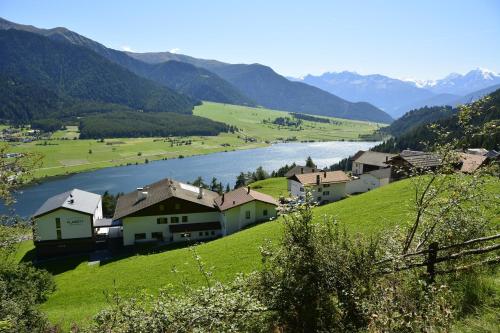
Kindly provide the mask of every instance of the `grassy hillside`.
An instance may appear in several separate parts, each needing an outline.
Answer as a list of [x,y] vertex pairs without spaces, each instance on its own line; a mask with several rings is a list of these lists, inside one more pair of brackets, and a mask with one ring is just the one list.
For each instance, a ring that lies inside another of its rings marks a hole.
[[[202,137],[193,136],[178,138],[183,141],[191,141],[191,145],[171,145],[171,141],[166,141],[162,138],[128,138],[112,139],[101,142],[94,140],[71,140],[78,136],[75,126],[70,126],[67,130],[55,132],[52,136],[53,140],[14,144],[11,152],[37,152],[43,155],[43,165],[35,172],[35,176],[39,178],[85,171],[113,166],[125,165],[129,163],[144,163],[146,157],[149,161],[167,158],[175,158],[180,155],[187,156],[239,149],[247,149],[265,146],[267,142],[295,137],[299,140],[357,140],[360,135],[368,135],[374,132],[380,126],[375,123],[343,120],[331,118],[335,123],[321,123],[304,121],[302,130],[298,131],[292,128],[280,128],[276,125],[263,124],[263,120],[286,116],[289,113],[265,109],[244,107],[206,102],[194,109],[195,115],[237,126],[241,133],[230,134],[224,133],[217,136]],[[257,142],[245,142],[245,136],[255,138]]]
[[320,141],[349,140],[358,140],[360,135],[371,134],[376,129],[385,125],[373,122],[367,122],[350,120],[335,118],[327,118],[332,120],[332,123],[322,123],[307,121],[303,121],[302,130],[298,130],[292,127],[282,127],[272,124],[264,124],[262,120],[273,120],[278,117],[291,117],[291,115],[287,112],[261,108],[252,108],[241,106],[205,102],[203,105],[196,107],[193,114],[239,127],[246,135],[257,138],[261,140],[272,140],[291,138],[295,137],[299,140],[316,140]]
[[[89,266],[85,257],[77,259],[63,259],[50,263],[45,267],[55,274],[57,290],[42,307],[52,321],[61,323],[67,328],[72,321],[81,322],[88,321],[92,315],[106,304],[104,292],[115,289],[122,294],[136,294],[143,289],[155,293],[160,287],[171,284],[178,289],[182,278],[195,286],[202,284],[202,278],[197,272],[193,255],[188,248],[180,248],[164,252],[138,255],[95,266]],[[325,215],[334,217],[346,224],[347,231],[369,235],[387,230],[398,224],[403,224],[408,221],[407,208],[413,196],[411,181],[405,180],[331,204],[315,208],[315,220],[321,222]],[[196,250],[214,273],[215,278],[224,281],[230,280],[238,273],[259,269],[260,263],[259,246],[267,239],[277,242],[281,233],[281,218],[279,220],[258,225],[224,238],[196,246]],[[253,187],[270,194],[279,195],[279,186],[286,186],[283,178],[254,183]],[[28,257],[33,245],[25,242],[20,249],[19,258],[26,252]],[[498,185],[490,188],[498,192]],[[181,273],[172,273],[173,267]],[[281,191],[286,191],[286,187],[282,187]]]

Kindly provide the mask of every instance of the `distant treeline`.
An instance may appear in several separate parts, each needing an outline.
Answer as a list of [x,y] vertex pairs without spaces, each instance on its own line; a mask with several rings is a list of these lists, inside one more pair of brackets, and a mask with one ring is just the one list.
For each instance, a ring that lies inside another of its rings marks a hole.
[[[332,121],[330,119],[318,117],[310,115],[299,113],[290,113],[294,118],[304,120],[313,122],[326,123],[331,123]],[[339,122],[334,122],[337,123]]]
[[100,115],[95,115],[86,117],[80,120],[80,139],[92,139],[107,138],[130,137],[174,136],[197,135],[211,136],[223,132],[234,132],[236,127],[201,117],[167,112],[157,113],[135,112],[123,111],[125,112],[113,112]]

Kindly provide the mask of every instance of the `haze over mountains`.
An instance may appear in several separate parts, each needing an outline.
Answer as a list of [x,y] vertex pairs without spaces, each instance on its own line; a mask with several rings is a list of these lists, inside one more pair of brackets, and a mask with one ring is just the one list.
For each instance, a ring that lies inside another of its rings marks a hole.
[[[144,61],[124,52],[111,49],[99,43],[64,28],[42,29],[31,26],[19,24],[0,19],[0,29],[10,31],[23,30],[29,33],[40,35],[62,45],[72,44],[94,52],[121,67],[143,78],[172,90],[179,94],[189,96],[193,104],[200,100],[253,106],[257,105],[281,110],[314,114],[360,120],[365,120],[389,123],[393,120],[387,113],[366,102],[360,102],[352,103],[315,87],[303,83],[291,82],[268,67],[259,64],[245,65],[241,64],[235,65],[214,61],[198,59],[178,55],[174,58]],[[17,55],[22,59],[25,55],[21,52]],[[173,111],[166,108],[164,111]]]
[[395,118],[402,116],[407,111],[425,106],[444,105],[456,105],[472,101],[493,91],[500,85],[500,74],[482,69],[474,69],[464,75],[453,73],[440,80],[420,81],[400,80],[377,74],[369,75],[363,75],[353,72],[328,72],[318,76],[308,75],[299,79],[289,78],[312,85],[351,101],[366,101],[382,109]]

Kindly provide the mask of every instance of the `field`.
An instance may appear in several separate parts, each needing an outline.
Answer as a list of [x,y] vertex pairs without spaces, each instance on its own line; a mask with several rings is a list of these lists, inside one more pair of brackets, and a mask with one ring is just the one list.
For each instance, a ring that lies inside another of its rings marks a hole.
[[[96,266],[89,266],[85,257],[70,260],[64,259],[52,262],[45,267],[55,275],[57,289],[42,307],[52,321],[61,323],[65,327],[69,327],[72,321],[83,323],[91,319],[92,315],[107,304],[104,292],[116,290],[123,295],[136,294],[142,290],[154,293],[161,287],[170,284],[178,289],[182,279],[195,286],[199,286],[203,279],[197,271],[192,252],[187,248],[179,248],[163,252],[136,255]],[[316,221],[320,222],[325,218],[331,216],[342,222],[349,232],[370,235],[381,233],[398,225],[405,225],[410,217],[406,208],[410,208],[413,193],[410,181],[404,180],[375,190],[334,203],[316,208],[314,212]],[[261,224],[226,237],[196,246],[196,251],[214,274],[215,278],[222,281],[230,281],[238,272],[246,273],[260,268],[259,246],[267,239],[275,242],[279,240],[282,228],[281,218],[276,221]],[[286,183],[284,177],[255,183],[253,187],[278,197],[282,191],[286,191]],[[19,250],[19,258],[25,253],[28,258],[33,245],[26,241]],[[498,191],[498,186],[491,189]],[[174,267],[178,272],[173,272]]]
[[[286,112],[257,108],[251,108],[213,103],[205,103],[194,110],[194,114],[237,126],[242,132],[233,134],[225,134],[209,137],[189,137],[175,138],[174,144],[164,138],[133,138],[111,139],[100,142],[96,140],[81,140],[75,139],[79,136],[76,126],[69,126],[64,130],[58,131],[53,134],[51,140],[14,144],[11,152],[33,152],[40,153],[43,157],[42,165],[34,173],[35,178],[41,178],[67,174],[114,166],[139,163],[144,163],[146,159],[150,161],[168,158],[175,158],[180,155],[187,156],[239,149],[248,149],[265,146],[274,141],[290,139],[294,137],[298,140],[356,140],[360,134],[370,134],[380,126],[374,123],[333,119],[336,123],[328,124],[311,122],[307,121],[303,123],[303,130],[298,130],[263,124],[264,120],[287,115]],[[181,141],[191,141],[190,145],[177,145]],[[252,137],[255,141],[244,140]]]

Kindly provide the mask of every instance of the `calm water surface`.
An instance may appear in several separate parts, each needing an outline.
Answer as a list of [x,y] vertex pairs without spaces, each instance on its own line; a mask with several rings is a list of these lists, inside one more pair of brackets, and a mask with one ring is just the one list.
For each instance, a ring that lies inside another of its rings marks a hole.
[[[374,146],[378,142],[337,142],[298,143],[281,143],[262,148],[216,153],[191,157],[150,162],[149,164],[115,167],[77,174],[51,180],[24,188],[17,196],[17,202],[14,206],[16,213],[23,216],[31,215],[48,198],[56,194],[76,188],[101,194],[106,190],[111,193],[128,192],[140,187],[168,177],[184,182],[192,181],[200,175],[208,183],[214,175],[225,186],[228,182],[232,187],[239,172],[253,171],[261,165],[268,173],[286,164],[297,163],[303,164],[307,156],[311,156],[318,167],[326,167],[360,150],[366,150]],[[0,207],[0,212],[5,212],[4,208]]]

